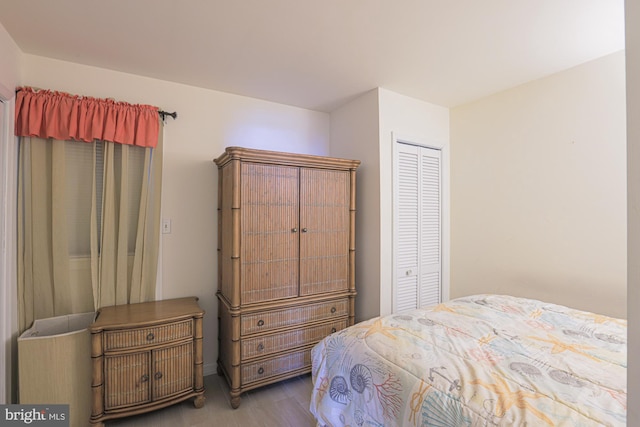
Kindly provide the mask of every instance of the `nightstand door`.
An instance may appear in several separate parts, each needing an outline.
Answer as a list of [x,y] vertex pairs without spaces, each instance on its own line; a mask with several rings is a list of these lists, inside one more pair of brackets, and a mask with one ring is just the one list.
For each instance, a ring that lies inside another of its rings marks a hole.
[[185,343],[165,348],[153,350],[153,399],[156,400],[183,392],[193,390],[194,385],[193,381],[194,377],[193,371],[194,367],[193,342],[190,341]]
[[150,389],[151,379],[149,374],[151,365],[151,353],[147,350],[146,352],[134,353],[122,355],[113,355],[105,356],[105,411],[123,407],[145,403],[150,401]]

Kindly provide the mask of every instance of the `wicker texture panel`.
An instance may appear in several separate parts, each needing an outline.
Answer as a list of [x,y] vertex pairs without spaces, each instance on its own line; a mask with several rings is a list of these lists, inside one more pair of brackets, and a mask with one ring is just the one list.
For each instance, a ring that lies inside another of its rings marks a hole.
[[336,318],[348,315],[348,298],[337,300],[284,309],[267,311],[264,312],[241,316],[241,335],[247,335],[253,333],[277,329],[283,327],[304,323],[326,319]]
[[104,347],[105,351],[109,351],[123,349],[128,349],[156,344],[164,343],[192,337],[193,335],[193,319],[187,320],[170,324],[144,328],[115,331],[109,331],[104,333]]
[[247,385],[253,382],[299,369],[311,366],[310,348],[298,351],[285,355],[266,360],[242,365],[242,385]]
[[232,352],[233,348],[236,344],[233,343],[232,336],[232,326],[231,317],[224,303],[220,302],[218,306],[219,320],[219,333],[218,337],[219,339],[219,362],[221,362],[226,370],[230,371],[233,365],[232,356]]
[[241,340],[241,350],[242,360],[274,353],[319,342],[323,338],[332,333],[345,328],[348,322],[346,319],[334,322],[275,334],[262,336],[250,339]]
[[349,212],[350,208],[350,172],[340,171],[302,168],[300,179],[300,225],[303,232],[300,239],[300,295],[307,295],[331,292],[348,289],[349,244],[350,232]]
[[124,355],[112,356],[105,357],[105,410],[109,410],[117,408],[140,404],[150,401],[151,394],[150,387],[151,382],[149,375],[151,363],[151,352],[143,352]]
[[222,277],[226,279],[220,283],[220,289],[229,299],[233,294],[233,290],[234,282],[231,280],[233,271],[232,251],[233,223],[232,209],[233,195],[233,170],[230,165],[222,170],[222,182],[221,186],[222,192],[220,204],[221,214],[221,228],[217,231],[221,234],[221,265],[220,265]]
[[187,391],[193,388],[193,370],[194,366],[193,345],[193,341],[178,345],[153,351],[153,361],[154,365],[153,376],[153,399],[156,400],[182,392]]
[[241,205],[242,225],[241,274],[242,278],[241,303],[245,304],[297,296],[298,292],[298,202],[298,168],[253,164],[242,164]]
[[[91,413],[91,389],[92,377],[91,336],[86,327],[95,316],[92,312],[62,316],[46,319],[35,320],[31,329],[24,332],[17,340],[18,352],[17,366],[19,373],[19,402],[33,404],[69,404],[69,427],[86,427]],[[47,329],[62,319],[67,320],[64,324],[70,327],[59,334],[47,333]],[[8,421],[6,425],[18,425],[22,423]],[[44,335],[38,335],[38,331],[44,331]],[[39,426],[36,421],[32,426]],[[74,329],[83,326],[84,329]],[[6,371],[10,376],[12,371]],[[32,336],[33,331],[37,334]]]

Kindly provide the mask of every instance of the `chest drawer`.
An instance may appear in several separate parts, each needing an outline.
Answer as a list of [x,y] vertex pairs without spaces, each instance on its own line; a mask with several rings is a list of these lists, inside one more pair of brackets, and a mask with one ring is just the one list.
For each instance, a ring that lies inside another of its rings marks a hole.
[[254,333],[268,331],[289,326],[328,319],[343,317],[348,315],[348,298],[283,309],[273,310],[250,314],[241,316],[241,336],[248,335]]
[[109,351],[135,348],[165,343],[193,337],[193,320],[189,319],[183,321],[161,325],[139,328],[118,330],[116,331],[106,331],[103,336],[104,342],[104,351]]
[[288,354],[257,362],[242,364],[241,371],[241,382],[243,386],[265,379],[297,370],[311,367],[311,346],[304,349],[292,352]]
[[241,360],[262,356],[303,346],[316,343],[333,332],[346,328],[347,324],[347,319],[343,319],[336,321],[319,325],[306,327],[298,329],[241,340]]

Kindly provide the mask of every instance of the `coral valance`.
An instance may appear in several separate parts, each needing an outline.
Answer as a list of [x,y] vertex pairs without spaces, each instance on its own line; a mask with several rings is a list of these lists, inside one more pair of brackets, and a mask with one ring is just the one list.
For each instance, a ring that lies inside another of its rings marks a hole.
[[16,136],[32,136],[62,140],[73,140],[91,142],[97,139],[130,145],[155,148],[158,141],[160,120],[157,107],[74,95],[50,90],[35,90],[26,86],[18,90],[16,98],[15,131]]

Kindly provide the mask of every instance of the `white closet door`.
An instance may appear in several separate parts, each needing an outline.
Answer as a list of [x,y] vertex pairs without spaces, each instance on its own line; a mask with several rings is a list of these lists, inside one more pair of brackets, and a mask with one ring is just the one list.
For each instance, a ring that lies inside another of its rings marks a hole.
[[401,143],[396,144],[394,189],[396,193],[395,202],[395,254],[396,280],[394,292],[394,311],[401,311],[427,305],[436,304],[441,301],[441,154],[438,150]]
[[441,162],[440,151],[426,148],[420,148],[420,209],[419,213],[420,223],[418,232],[420,243],[420,255],[419,306],[437,304],[441,302]]

